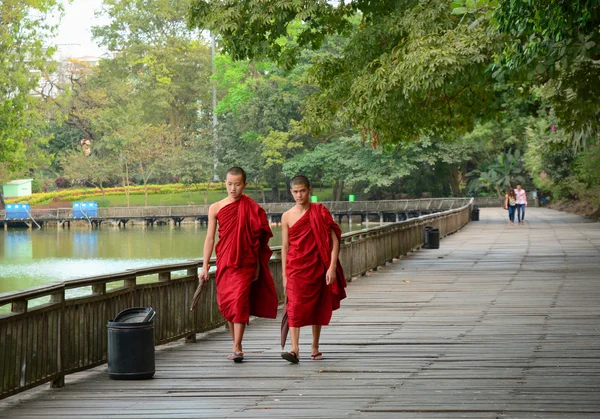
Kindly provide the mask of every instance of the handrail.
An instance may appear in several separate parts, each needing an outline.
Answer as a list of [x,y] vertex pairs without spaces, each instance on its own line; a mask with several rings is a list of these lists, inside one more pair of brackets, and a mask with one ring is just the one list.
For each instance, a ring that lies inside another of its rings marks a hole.
[[[427,199],[366,201],[327,201],[322,203],[334,213],[341,214],[347,214],[363,212],[400,212],[425,211],[451,209],[458,203],[465,206],[471,198],[425,198]],[[209,205],[179,205],[177,206],[124,207],[98,208],[98,217],[90,217],[90,219],[141,218],[151,218],[198,217],[207,216]],[[73,220],[72,208],[33,209],[30,210],[31,216],[41,221],[62,220]],[[268,214],[282,214],[294,204],[290,203],[276,203],[260,204]],[[5,220],[5,214],[0,210],[0,221]]]
[[[115,274],[70,280],[20,291],[0,294],[0,306],[10,305],[10,313],[0,316],[0,363],[3,367],[3,375],[0,379],[0,399],[48,382],[57,387],[63,386],[65,375],[97,366],[106,362],[107,335],[105,329],[107,321],[126,308],[137,306],[153,307],[157,313],[155,321],[155,343],[160,344],[183,338],[193,342],[197,333],[224,324],[216,303],[215,281],[210,281],[210,287],[203,295],[196,311],[189,313],[189,306],[197,284],[197,275],[203,261],[199,259],[190,261],[129,270]],[[459,208],[343,234],[340,249],[340,261],[349,280],[423,245],[423,228],[426,224],[439,228],[441,238],[456,231],[469,222],[473,200],[470,200]],[[269,266],[274,278],[280,301],[283,297],[280,247],[272,247],[273,253]],[[49,299],[36,307],[30,302],[41,298]],[[73,291],[85,289],[87,293],[83,295]],[[123,282],[122,286],[109,288],[117,282]],[[154,276],[153,280],[147,281],[148,276]]]

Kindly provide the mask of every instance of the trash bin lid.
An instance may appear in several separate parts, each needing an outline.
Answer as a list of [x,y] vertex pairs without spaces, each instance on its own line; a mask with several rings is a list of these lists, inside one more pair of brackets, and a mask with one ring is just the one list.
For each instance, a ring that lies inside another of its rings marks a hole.
[[124,310],[117,315],[113,322],[118,323],[145,323],[153,321],[155,315],[155,311],[151,308],[131,308]]

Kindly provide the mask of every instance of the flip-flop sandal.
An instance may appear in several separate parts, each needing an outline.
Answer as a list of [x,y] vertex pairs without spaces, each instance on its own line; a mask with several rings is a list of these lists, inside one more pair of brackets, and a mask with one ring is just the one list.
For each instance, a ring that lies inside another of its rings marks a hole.
[[323,354],[320,352],[319,352],[315,354],[311,354],[311,360],[323,360]]
[[242,363],[243,359],[244,359],[243,352],[233,352],[227,357],[229,360],[233,360],[236,363]]
[[295,364],[299,363],[299,359],[296,353],[292,351],[290,352],[283,352],[281,353],[281,357],[285,360],[291,363]]

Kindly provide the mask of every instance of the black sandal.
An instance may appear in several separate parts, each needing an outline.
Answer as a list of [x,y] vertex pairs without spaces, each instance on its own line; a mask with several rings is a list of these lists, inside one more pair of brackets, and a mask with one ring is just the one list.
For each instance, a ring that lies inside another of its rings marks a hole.
[[281,357],[285,360],[291,363],[295,364],[299,363],[299,359],[297,355],[294,351],[290,351],[292,352],[283,352],[281,353]]

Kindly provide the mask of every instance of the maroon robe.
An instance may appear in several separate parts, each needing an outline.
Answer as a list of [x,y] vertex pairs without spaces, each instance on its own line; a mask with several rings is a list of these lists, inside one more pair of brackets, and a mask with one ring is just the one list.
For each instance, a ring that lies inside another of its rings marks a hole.
[[[250,315],[269,318],[275,318],[277,313],[278,299],[273,279],[268,266],[272,252],[267,244],[272,235],[265,212],[256,202],[243,194],[239,200],[225,206],[218,211],[217,215],[219,240],[216,246],[216,278],[217,300],[221,313],[226,320],[237,323],[248,323]],[[256,271],[257,262],[260,264],[258,280],[252,282]]]
[[336,271],[336,281],[328,286],[325,277],[331,261],[331,254],[333,247],[331,232],[335,233],[341,245],[341,230],[332,218],[331,214],[325,206],[311,203],[309,208],[305,213],[289,230],[289,247],[286,259],[286,272],[287,282],[286,286],[288,319],[290,327],[300,327],[308,325],[328,325],[332,315],[332,311],[340,308],[340,301],[346,297],[345,289],[346,282],[341,265],[338,259]]

